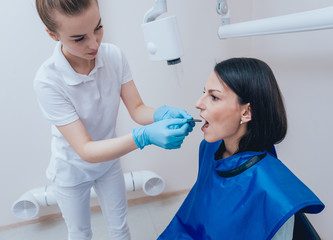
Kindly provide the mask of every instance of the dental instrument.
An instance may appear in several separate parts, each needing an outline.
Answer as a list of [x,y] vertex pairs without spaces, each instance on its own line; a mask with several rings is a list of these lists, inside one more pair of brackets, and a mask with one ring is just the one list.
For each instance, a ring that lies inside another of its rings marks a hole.
[[187,123],[196,122],[202,122],[202,120],[200,119],[191,119],[193,120],[188,120]]

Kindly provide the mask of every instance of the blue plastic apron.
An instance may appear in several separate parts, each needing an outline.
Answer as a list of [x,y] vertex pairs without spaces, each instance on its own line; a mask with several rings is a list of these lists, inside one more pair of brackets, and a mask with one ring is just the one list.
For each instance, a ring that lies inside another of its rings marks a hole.
[[[199,159],[199,171],[197,180],[184,202],[168,226],[158,239],[163,240],[185,240],[189,239],[208,240],[236,240],[253,239],[258,240],[271,239],[281,226],[293,215],[299,211],[310,213],[318,213],[323,210],[324,205],[309,188],[298,179],[282,162],[269,152],[243,152],[224,159],[215,160],[214,155],[222,142],[209,143],[203,140],[200,146]],[[253,162],[254,156],[258,156]]]

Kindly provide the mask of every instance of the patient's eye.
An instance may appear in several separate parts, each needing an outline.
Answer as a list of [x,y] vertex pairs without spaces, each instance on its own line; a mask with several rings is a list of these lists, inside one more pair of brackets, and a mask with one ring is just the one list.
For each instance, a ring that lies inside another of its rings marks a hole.
[[219,100],[219,98],[212,94],[211,96],[213,101]]

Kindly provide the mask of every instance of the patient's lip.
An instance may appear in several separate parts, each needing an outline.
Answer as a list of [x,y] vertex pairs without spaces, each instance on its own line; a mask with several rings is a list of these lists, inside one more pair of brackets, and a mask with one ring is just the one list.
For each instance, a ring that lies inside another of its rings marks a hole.
[[90,54],[89,55],[95,56],[96,54],[97,56],[98,50],[97,50],[93,52],[88,53]]

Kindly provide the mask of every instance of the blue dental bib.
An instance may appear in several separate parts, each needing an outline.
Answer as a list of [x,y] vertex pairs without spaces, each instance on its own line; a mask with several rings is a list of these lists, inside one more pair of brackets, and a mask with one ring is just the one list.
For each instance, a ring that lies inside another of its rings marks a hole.
[[214,155],[222,142],[209,143],[203,140],[200,146],[199,159],[199,171],[197,180],[177,213],[163,233],[159,236],[158,240],[187,240],[191,239],[200,240],[236,240],[253,239],[258,240],[271,239],[278,230],[291,216],[300,211],[307,213],[318,213],[323,210],[324,205],[309,188],[298,179],[284,164],[268,151],[262,152],[242,152],[224,159],[215,160]]

